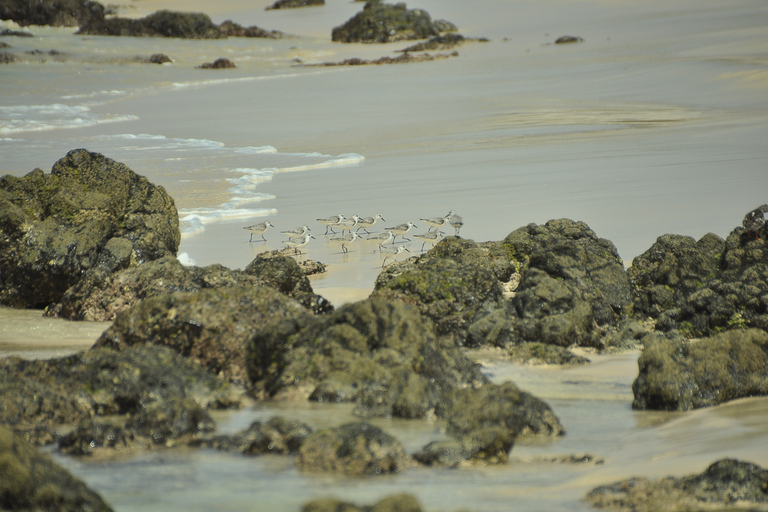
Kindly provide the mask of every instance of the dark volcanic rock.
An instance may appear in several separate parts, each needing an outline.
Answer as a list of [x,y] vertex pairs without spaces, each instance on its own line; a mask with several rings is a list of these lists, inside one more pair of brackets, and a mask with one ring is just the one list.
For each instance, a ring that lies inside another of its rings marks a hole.
[[365,475],[396,473],[413,464],[411,459],[406,453],[401,443],[378,428],[368,423],[358,422],[318,431],[309,435],[299,450],[296,464],[301,470],[339,472],[348,474]]
[[214,61],[209,63],[205,63],[195,67],[202,69],[221,69],[236,68],[236,65],[230,60],[226,58],[219,58]]
[[677,235],[664,235],[646,252],[635,259],[628,273],[638,290],[635,310],[656,319],[656,329],[664,331],[678,329],[688,336],[703,336],[725,329],[752,327],[768,330],[768,241],[754,238],[740,226],[732,232],[725,241],[713,234],[706,235],[699,240]]
[[400,52],[417,52],[441,50],[446,50],[454,48],[461,45],[466,42],[471,41],[488,42],[488,39],[482,38],[466,38],[462,35],[457,33],[446,33],[431,38],[427,41],[418,43],[401,50],[397,50]]
[[198,402],[191,398],[181,398],[173,396],[161,402],[152,402],[145,405],[126,422],[126,428],[139,434],[147,437],[157,444],[167,444],[171,441],[186,436],[206,432],[212,432],[215,428],[215,424],[209,414]]
[[246,346],[255,332],[273,333],[273,329],[296,329],[308,320],[312,315],[298,303],[271,288],[260,286],[228,287],[206,289],[193,293],[184,292],[160,295],[143,300],[118,315],[113,324],[97,341],[95,346],[107,346],[120,349],[136,345],[153,344],[167,345],[184,356],[190,358],[224,379],[243,385],[248,383],[246,364]]
[[223,452],[236,452],[248,455],[257,455],[265,453],[284,454],[297,454],[300,448],[306,439],[312,432],[312,427],[300,421],[289,421],[281,417],[274,417],[263,424],[258,421],[252,423],[248,429],[233,435],[225,436],[219,436],[195,442],[199,446],[213,448]]
[[139,19],[132,19],[116,17],[93,19],[81,25],[77,34],[84,35],[126,36],[172,37],[196,39],[213,39],[226,37],[205,13],[178,12],[165,10],[161,10]]
[[135,443],[135,436],[130,432],[107,421],[90,418],[86,418],[78,424],[74,430],[62,437],[59,441],[59,451],[71,455],[91,455],[101,448],[106,448],[114,450],[128,449]]
[[354,42],[383,43],[404,40],[424,39],[437,36],[442,32],[455,31],[457,27],[447,22],[439,22],[433,21],[427,12],[419,9],[408,10],[405,3],[389,4],[383,3],[378,0],[369,0],[362,10],[342,25],[334,28],[332,32],[332,40],[342,42]]
[[337,62],[327,62],[315,64],[307,64],[306,67],[322,67],[345,66],[370,65],[378,65],[408,63],[423,62],[449,58],[452,56],[459,56],[455,51],[452,55],[442,54],[438,54],[434,55],[426,54],[413,55],[408,52],[396,57],[385,56],[374,60],[369,60],[358,58],[352,58]]
[[556,38],[555,44],[567,44],[572,43],[583,42],[584,40],[583,38],[576,36],[572,36],[567,35],[559,37],[557,40]]
[[160,64],[171,63],[174,61],[170,57],[164,54],[160,53],[155,53],[157,54],[152,54],[149,58],[145,60],[145,62],[155,64]]
[[33,2],[26,0],[3,0],[0,4],[0,20],[12,20],[22,26],[33,25],[72,26],[78,26],[96,20],[104,20],[105,9],[101,3],[91,0],[37,0]]
[[40,511],[73,512],[77,511],[106,512],[113,510],[99,496],[81,481],[73,477],[68,471],[52,461],[48,455],[42,454],[25,440],[16,436],[5,425],[0,425],[0,509],[24,512]]
[[577,345],[603,348],[606,329],[619,327],[631,309],[633,290],[615,246],[608,240],[599,238],[585,223],[561,219],[548,221],[544,226],[532,224],[510,233],[501,244],[520,269],[521,279],[514,296],[511,300],[516,315],[513,328],[513,335],[516,341],[535,341],[562,346]]
[[260,28],[257,26],[244,27],[229,20],[227,20],[220,25],[219,29],[222,34],[227,37],[249,37],[260,38],[279,39],[285,36],[282,32],[275,30],[268,30]]
[[[140,426],[142,422],[159,429],[161,424],[155,411],[173,411],[165,416],[166,425],[162,430],[172,436],[181,436],[205,430],[205,415],[200,408],[224,408],[240,406],[244,391],[211,375],[199,366],[185,359],[166,347],[135,347],[119,352],[100,348],[58,359],[28,361],[15,358],[0,359],[0,423],[6,423],[34,443],[49,444],[57,441],[57,432],[61,424],[78,425],[72,438],[68,438],[65,448],[77,451],[86,432],[96,435],[93,439],[114,437],[116,433],[103,425],[94,425],[87,423],[95,416],[128,415],[129,419],[121,441],[115,437],[112,447],[121,448],[149,431]],[[185,418],[199,420],[194,423],[183,423]],[[104,441],[101,447],[110,447],[110,442]]]
[[342,501],[334,498],[322,498],[314,500],[306,504],[302,507],[301,512],[423,512],[417,500],[413,496],[405,494],[401,494],[385,498],[371,506],[365,506],[359,507],[351,503]]
[[79,149],[71,151],[54,165],[49,175],[38,169],[23,177],[4,176],[0,178],[0,304],[16,307],[43,307],[56,302],[89,271],[109,273],[177,252],[180,239],[178,216],[173,200],[162,187],[156,186],[124,165],[98,154]]
[[577,365],[589,363],[589,359],[579,356],[564,348],[556,345],[546,344],[538,342],[525,342],[512,345],[508,348],[508,352],[512,360],[518,363],[536,365],[548,364],[567,365]]
[[321,6],[325,5],[325,0],[278,0],[273,4],[265,8],[265,10],[283,9],[290,8],[294,8],[312,6]]
[[[495,244],[479,245],[470,240],[448,237],[439,242],[427,253],[417,258],[389,266],[377,278],[373,295],[393,296],[416,305],[423,314],[434,322],[440,335],[452,335],[457,344],[477,345],[481,343],[470,334],[471,325],[500,308],[504,308],[502,282],[508,281],[515,270],[507,254]],[[477,327],[476,337],[482,332],[487,335],[486,327]]]
[[727,331],[712,337],[693,342],[678,337],[650,334],[643,339],[645,347],[638,361],[639,374],[633,385],[634,398],[633,409],[686,410],[714,405],[733,399],[751,396],[766,396],[768,390],[768,333],[756,329]]
[[668,477],[657,480],[649,480],[645,478],[634,478],[609,485],[597,487],[588,493],[587,501],[596,508],[622,512],[654,512],[662,510],[745,510],[750,505],[765,504],[768,500],[768,471],[757,465],[732,459],[723,459],[712,464],[704,473],[680,478]]
[[[10,36],[15,37],[35,37],[32,33],[24,31],[16,31],[9,29],[3,29],[0,33],[0,37],[6,37]],[[7,19],[5,18],[0,18],[1,19]]]
[[266,395],[308,393],[313,400],[332,402],[353,402],[357,404],[356,413],[365,416],[396,416],[408,418],[428,417],[443,404],[450,392],[457,387],[487,381],[476,364],[469,360],[450,339],[436,336],[431,322],[420,315],[417,309],[402,302],[381,297],[372,297],[366,300],[347,305],[328,315],[316,316],[312,322],[299,331],[283,324],[278,331],[263,329],[254,336],[249,346],[249,375],[253,383]]

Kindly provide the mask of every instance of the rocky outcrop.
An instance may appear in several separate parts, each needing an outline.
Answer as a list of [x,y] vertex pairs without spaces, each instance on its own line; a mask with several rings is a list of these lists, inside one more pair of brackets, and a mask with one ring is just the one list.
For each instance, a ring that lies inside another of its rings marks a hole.
[[79,149],[71,151],[54,165],[50,174],[37,169],[23,177],[3,176],[0,180],[0,304],[22,308],[41,308],[59,301],[67,290],[91,271],[109,273],[176,253],[180,240],[177,211],[173,200],[162,187],[156,186],[124,165],[98,154]]
[[200,69],[223,69],[236,68],[237,66],[230,60],[226,58],[219,58],[212,62],[204,63],[196,67]]
[[451,23],[439,20],[433,21],[427,12],[419,9],[408,10],[405,3],[389,4],[384,3],[379,0],[369,0],[362,10],[342,25],[334,28],[332,32],[332,40],[339,42],[350,42],[383,43],[405,40],[425,39],[439,35],[443,32],[456,31],[456,27]]
[[619,327],[632,310],[633,288],[624,269],[623,263],[614,245],[609,241],[598,237],[585,223],[564,219],[550,221],[543,225],[530,224],[511,233],[501,243],[519,270],[521,278],[511,302],[514,309],[512,336],[515,341],[535,341],[562,346],[575,345],[604,348],[606,333]]
[[578,36],[574,36],[567,35],[559,37],[555,40],[555,44],[569,44],[582,42],[585,40],[584,39]]
[[282,331],[260,330],[249,343],[249,377],[254,384],[265,396],[281,396],[299,394],[321,402],[351,402],[356,404],[356,413],[363,416],[397,416],[407,418],[427,418],[441,407],[449,393],[457,387],[487,382],[477,366],[468,359],[450,339],[436,336],[432,323],[421,315],[417,309],[402,302],[381,297],[372,297],[366,300],[344,306],[331,314],[313,317],[313,321],[295,330],[283,323]]
[[375,426],[364,422],[357,422],[318,431],[310,434],[300,448],[296,464],[299,469],[311,471],[336,472],[354,475],[376,475],[396,473],[414,464],[406,453],[401,443]]
[[224,36],[229,37],[248,37],[257,38],[278,39],[283,38],[285,34],[276,30],[266,30],[254,25],[255,26],[244,27],[229,20],[228,20],[219,25],[219,29]]
[[562,365],[577,365],[586,364],[590,362],[586,357],[579,356],[568,350],[560,346],[536,342],[525,342],[516,344],[510,346],[507,351],[512,361],[522,364],[537,365],[551,364]]
[[352,503],[343,501],[335,498],[322,498],[314,500],[306,504],[302,507],[301,512],[409,512],[423,512],[417,500],[413,496],[405,494],[400,494],[385,498],[373,505],[369,506],[357,506]]
[[768,501],[768,471],[757,465],[732,459],[723,459],[712,464],[701,474],[679,478],[669,477],[657,480],[651,480],[644,478],[635,478],[596,488],[589,492],[586,499],[590,504],[598,509],[621,512],[652,512],[663,510],[743,510],[750,506],[759,506],[761,510]]
[[0,20],[12,20],[21,26],[36,25],[65,26],[79,26],[97,20],[103,20],[105,12],[104,6],[100,3],[92,0],[41,0],[33,2],[26,0],[4,0],[0,5]]
[[481,42],[488,42],[488,39],[484,38],[465,38],[462,34],[454,33],[446,33],[431,38],[427,41],[418,43],[401,50],[397,50],[400,52],[417,52],[443,50],[452,49],[465,43],[466,42],[474,41]]
[[508,281],[516,269],[505,252],[495,244],[480,244],[455,237],[448,237],[439,242],[426,255],[387,267],[376,280],[373,296],[395,297],[418,307],[422,314],[432,320],[439,334],[452,336],[457,344],[475,346],[481,343],[470,334],[472,324],[500,308],[504,308],[502,283]]
[[4,425],[0,425],[0,509],[24,512],[40,511],[63,512],[88,511],[95,512],[108,512],[112,510],[102,498],[78,479],[72,476],[68,471],[52,461],[49,456],[41,453],[25,440],[16,435]]
[[305,67],[322,67],[345,66],[374,65],[379,65],[409,63],[424,62],[449,58],[453,56],[458,56],[458,53],[449,54],[426,54],[413,55],[408,52],[396,57],[385,56],[377,59],[371,60],[356,58],[352,58],[337,62],[326,62],[314,64],[306,64]]
[[[0,420],[35,444],[62,443],[62,451],[86,454],[98,449],[115,449],[128,448],[135,445],[167,444],[206,432],[213,424],[205,409],[238,407],[243,399],[244,391],[207,373],[204,369],[166,347],[151,346],[133,348],[120,351],[98,348],[63,358],[29,361],[16,358],[0,359]],[[109,425],[108,420],[112,416],[127,420],[124,427],[114,430],[120,423]],[[60,439],[60,425],[74,425],[74,431]]]
[[265,423],[257,421],[252,423],[247,430],[231,435],[217,436],[196,441],[195,445],[214,449],[224,452],[234,452],[246,455],[256,455],[268,453],[275,454],[287,454],[294,455],[298,453],[305,440],[313,431],[309,425],[299,421],[289,421],[281,417],[273,417]]
[[273,4],[264,8],[267,10],[283,9],[304,7],[311,6],[321,6],[325,5],[325,0],[278,0]]
[[262,286],[224,287],[205,289],[195,292],[184,292],[160,295],[139,301],[132,308],[117,315],[112,326],[99,337],[94,346],[104,346],[122,350],[128,347],[154,344],[165,345],[205,367],[209,371],[229,381],[243,385],[248,385],[247,364],[247,342],[257,333],[261,332],[265,336],[282,334],[284,329],[294,329],[307,322],[312,315],[298,303],[270,288]]
[[678,335],[651,334],[642,339],[645,347],[638,361],[639,374],[633,384],[634,399],[633,409],[686,410],[714,405],[733,399],[751,396],[764,396],[768,394],[768,333],[761,330],[728,330],[712,337],[691,342]]
[[648,251],[636,258],[628,272],[638,291],[636,310],[656,320],[656,330],[665,331],[677,329],[689,337],[704,336],[726,329],[753,327],[768,330],[768,242],[753,237],[741,226],[732,232],[725,241],[713,234],[709,234],[696,241],[692,238],[678,235],[663,235]]

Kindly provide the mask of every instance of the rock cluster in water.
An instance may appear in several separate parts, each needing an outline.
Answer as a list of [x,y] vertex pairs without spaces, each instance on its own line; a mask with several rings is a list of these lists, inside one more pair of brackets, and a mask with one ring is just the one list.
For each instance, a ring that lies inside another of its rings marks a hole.
[[347,42],[384,43],[405,40],[425,39],[437,36],[444,32],[453,32],[457,30],[456,26],[449,22],[441,20],[432,20],[431,16],[426,11],[419,9],[408,10],[405,3],[389,4],[376,0],[366,2],[363,9],[348,21],[332,30],[332,41]]

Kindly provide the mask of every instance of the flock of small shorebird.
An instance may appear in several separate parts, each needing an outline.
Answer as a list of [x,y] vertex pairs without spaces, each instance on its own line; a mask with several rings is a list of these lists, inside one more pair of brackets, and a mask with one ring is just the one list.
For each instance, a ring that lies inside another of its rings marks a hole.
[[[384,228],[384,233],[373,234],[368,230],[380,221],[385,222],[381,214],[363,218],[355,214],[350,219],[341,214],[316,220],[327,227],[323,236],[336,235],[328,239],[332,242],[340,244],[342,252],[346,254],[349,250],[347,246],[358,239],[374,240],[378,245],[377,252],[387,255],[382,264],[382,269],[390,257],[394,259],[403,252],[410,252],[406,245],[396,245],[395,241],[398,236],[405,241],[412,241],[405,236],[414,228],[419,227],[411,221],[391,227]],[[449,225],[454,228],[457,237],[463,225],[463,218],[452,210],[443,217],[419,219],[429,227],[428,232],[411,235],[423,242],[421,249],[422,253],[427,243],[435,244],[446,234],[440,229]],[[309,226],[305,225],[297,228],[280,232],[288,236],[288,240],[283,242],[287,248],[292,248],[295,254],[302,254],[300,249],[308,244],[311,239],[316,239],[311,235]],[[268,229],[276,227],[268,220],[263,222],[242,228],[251,233],[249,243],[254,241],[252,236],[260,235],[262,240],[255,241],[267,241],[264,235]],[[365,232],[362,236],[360,230]]]

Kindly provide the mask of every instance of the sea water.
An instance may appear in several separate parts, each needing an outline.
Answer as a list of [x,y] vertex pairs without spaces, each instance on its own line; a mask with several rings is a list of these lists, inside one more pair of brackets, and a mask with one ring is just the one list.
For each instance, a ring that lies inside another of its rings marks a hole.
[[[749,210],[768,201],[765,135],[768,131],[768,41],[765,37],[768,5],[759,0],[662,2],[555,0],[549,2],[428,0],[410,5],[457,24],[464,36],[490,38],[458,47],[458,56],[418,64],[344,67],[305,66],[354,57],[374,59],[409,45],[332,44],[329,32],[363,7],[359,3],[329,0],[324,7],[264,12],[267,2],[183,2],[160,0],[120,6],[124,14],[138,16],[162,7],[208,11],[217,23],[228,19],[297,36],[276,40],[234,38],[214,41],[78,36],[66,28],[28,27],[34,38],[2,38],[21,59],[0,67],[0,172],[21,176],[38,167],[46,171],[71,149],[85,148],[121,162],[170,192],[180,212],[181,258],[185,263],[243,268],[262,251],[284,248],[282,231],[307,224],[315,237],[295,258],[323,260],[330,271],[312,278],[313,287],[337,305],[367,296],[386,261],[373,241],[355,241],[345,254],[315,219],[337,214],[371,216],[379,212],[387,220],[373,232],[411,220],[426,232],[421,220],[456,210],[466,221],[460,236],[478,241],[499,240],[521,226],[563,217],[582,221],[614,243],[627,266],[662,234],[727,236]],[[588,510],[580,500],[590,488],[622,477],[696,473],[718,458],[733,456],[768,466],[768,401],[750,398],[691,413],[632,412],[631,382],[637,374],[636,354],[600,359],[581,369],[528,368],[480,355],[487,373],[496,381],[511,380],[549,402],[569,433],[561,439],[516,444],[508,465],[458,469],[410,469],[397,476],[353,478],[297,472],[290,457],[247,457],[184,449],[155,452],[128,460],[98,461],[56,456],[119,510],[296,510],[311,498],[331,495],[365,504],[398,492],[413,492],[427,510]],[[3,310],[0,351],[32,357],[58,354],[48,341],[65,332],[72,351],[98,336],[94,329]],[[353,420],[348,407],[267,403],[216,416],[220,431],[231,432],[276,414],[305,420],[317,427]],[[440,423],[375,420],[413,451],[445,434]],[[548,457],[583,453],[604,459],[600,466],[542,462]],[[244,226],[268,219],[277,227],[251,243]],[[234,70],[203,70],[195,67],[223,56],[237,63]],[[175,62],[161,66],[136,62],[157,52],[168,54]],[[582,44],[554,45],[552,41],[565,34],[584,37]],[[402,241],[417,256],[422,243]]]

